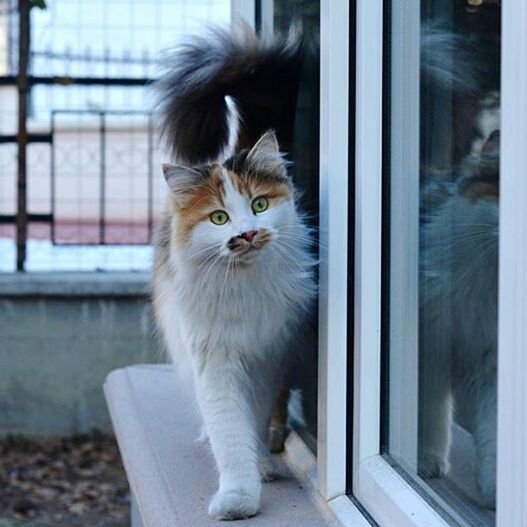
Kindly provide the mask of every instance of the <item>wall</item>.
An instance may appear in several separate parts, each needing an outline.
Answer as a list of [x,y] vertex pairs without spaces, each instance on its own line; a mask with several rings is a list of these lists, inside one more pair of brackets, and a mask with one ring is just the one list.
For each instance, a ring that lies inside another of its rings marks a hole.
[[152,338],[153,327],[148,297],[148,275],[141,273],[85,273],[36,274],[0,274],[0,435],[19,433],[34,435],[67,435],[88,431],[94,427],[108,432],[111,428],[102,392],[102,384],[107,374],[113,369],[136,363],[162,362],[164,358]]

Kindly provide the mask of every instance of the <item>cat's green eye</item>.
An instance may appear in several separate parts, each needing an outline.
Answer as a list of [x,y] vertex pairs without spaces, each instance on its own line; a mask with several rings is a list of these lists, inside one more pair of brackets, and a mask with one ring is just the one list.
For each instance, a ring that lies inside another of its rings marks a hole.
[[253,200],[251,206],[254,213],[259,213],[263,212],[267,209],[269,205],[269,201],[265,197],[261,196],[263,197],[258,197]]
[[225,211],[221,210],[217,210],[211,214],[210,218],[212,222],[213,223],[217,225],[224,225],[229,220],[229,216],[228,215]]

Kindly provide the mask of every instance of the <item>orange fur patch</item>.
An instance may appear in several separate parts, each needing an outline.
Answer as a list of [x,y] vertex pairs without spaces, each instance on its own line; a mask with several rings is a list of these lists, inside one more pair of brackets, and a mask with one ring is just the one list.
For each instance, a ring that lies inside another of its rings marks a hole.
[[220,167],[214,167],[210,176],[198,184],[191,191],[183,203],[178,205],[174,199],[173,204],[174,212],[178,212],[179,218],[178,227],[175,235],[177,243],[182,244],[186,243],[190,234],[197,224],[209,218],[213,212],[224,207],[225,190]]
[[[208,220],[213,211],[225,209],[225,191],[221,167],[217,166],[212,168],[210,177],[200,180],[194,188],[190,190],[184,200],[172,200],[172,211],[178,214],[179,218],[177,230],[174,234],[176,243],[183,244],[187,242],[192,231],[200,221]],[[235,189],[250,200],[260,196],[265,196],[269,201],[270,208],[275,204],[293,197],[293,190],[287,180],[278,179],[250,174],[241,174],[229,171],[228,174]],[[271,234],[262,230],[252,242],[257,249],[262,247],[270,240]],[[247,243],[241,240],[240,244]]]
[[287,180],[268,177],[263,177],[256,174],[238,173],[229,171],[229,175],[237,191],[251,199],[260,196],[265,196],[269,201],[271,207],[275,203],[289,199],[291,199],[293,194],[291,186]]

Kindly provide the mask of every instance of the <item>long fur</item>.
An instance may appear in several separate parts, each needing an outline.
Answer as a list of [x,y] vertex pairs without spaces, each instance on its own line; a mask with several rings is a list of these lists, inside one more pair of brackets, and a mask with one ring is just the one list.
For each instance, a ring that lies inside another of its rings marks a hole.
[[452,422],[457,422],[473,436],[476,453],[475,472],[480,493],[479,502],[486,507],[495,508],[496,474],[496,390],[499,191],[499,96],[490,73],[495,56],[489,51],[493,43],[474,39],[468,32],[456,34],[445,29],[449,25],[437,23],[422,26],[421,41],[421,108],[426,109],[421,115],[421,185],[419,315],[419,474],[425,478],[443,476],[449,469]]
[[[229,157],[233,152],[234,146],[238,149],[251,147],[266,130],[274,129],[281,147],[286,152],[290,152],[300,72],[303,55],[303,46],[300,32],[294,28],[286,38],[259,39],[248,27],[241,25],[233,29],[212,28],[206,36],[195,37],[177,49],[165,62],[165,72],[157,83],[158,105],[162,133],[176,160],[190,164],[198,164]],[[235,126],[240,126],[237,134],[232,133]]]
[[[308,332],[315,294],[315,260],[311,252],[312,234],[297,206],[296,193],[282,152],[291,141],[302,48],[300,39],[292,33],[288,38],[262,41],[246,28],[240,28],[232,34],[216,29],[210,37],[194,39],[175,54],[174,63],[159,84],[161,121],[166,139],[179,165],[164,165],[165,178],[171,190],[166,213],[157,234],[154,273],[154,312],[175,365],[189,363],[205,428],[219,473],[219,487],[209,506],[209,515],[217,519],[236,519],[250,517],[259,511],[261,482],[269,474],[269,425],[274,403],[293,358],[290,350]],[[269,207],[260,213],[251,208],[255,198],[266,197]],[[218,210],[229,216],[227,221],[218,225],[212,219]]]
[[499,132],[493,132],[480,155],[469,159],[463,176],[442,199],[442,204],[432,208],[421,227],[420,322],[420,446],[420,474],[425,477],[441,476],[448,471],[451,426],[453,419],[473,435],[477,456],[476,471],[481,503],[486,507],[495,508],[496,474],[496,392],[499,207],[498,196],[499,174],[498,170]]
[[[210,516],[220,519],[233,519],[251,516],[258,511],[260,496],[260,477],[266,477],[268,462],[267,434],[272,410],[280,385],[291,361],[290,351],[310,312],[315,292],[314,273],[314,260],[310,253],[310,233],[297,210],[292,192],[285,200],[271,205],[265,218],[255,218],[247,208],[245,196],[236,191],[227,170],[222,168],[222,180],[226,190],[223,200],[230,215],[237,219],[235,224],[221,228],[201,222],[196,225],[187,243],[180,243],[174,235],[184,216],[176,211],[166,216],[158,243],[154,281],[154,302],[157,319],[164,334],[170,356],[177,365],[188,360],[192,368],[198,401],[220,476],[219,490],[209,506]],[[245,262],[229,256],[228,249],[243,225],[260,232],[269,231],[270,239],[253,260]]]
[[430,83],[440,87],[452,89],[459,93],[470,93],[475,94],[480,92],[480,77],[483,73],[476,58],[476,49],[467,36],[455,33],[446,29],[448,25],[437,23],[423,25],[421,31],[420,53],[422,82]]
[[488,135],[485,125],[479,122],[482,112],[488,105],[488,93],[500,86],[490,87],[488,65],[487,61],[492,59],[488,50],[488,42],[474,42],[468,33],[453,33],[447,23],[436,22],[423,25],[421,35],[420,63],[421,67],[420,104],[427,112],[422,112],[421,145],[422,174],[425,181],[439,172],[458,170],[474,147],[474,143],[484,141]]

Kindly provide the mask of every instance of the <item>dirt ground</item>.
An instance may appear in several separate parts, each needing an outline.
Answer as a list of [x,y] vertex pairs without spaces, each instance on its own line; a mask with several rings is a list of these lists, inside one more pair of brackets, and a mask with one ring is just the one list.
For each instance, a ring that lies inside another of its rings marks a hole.
[[114,439],[95,433],[68,438],[41,439],[37,440],[18,437],[9,437],[0,441],[0,527],[128,527],[130,523],[129,516],[129,490],[117,447]]

